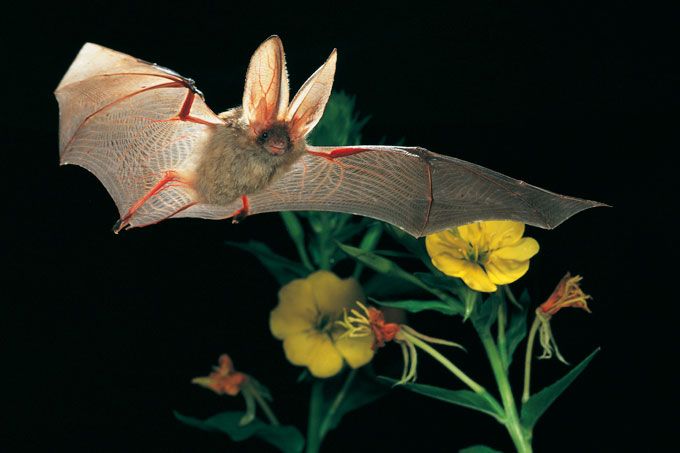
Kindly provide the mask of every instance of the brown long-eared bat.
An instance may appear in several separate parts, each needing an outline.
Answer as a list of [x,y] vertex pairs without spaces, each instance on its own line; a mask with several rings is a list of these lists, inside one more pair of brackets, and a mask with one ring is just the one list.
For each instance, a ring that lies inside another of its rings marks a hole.
[[259,46],[249,62],[242,105],[217,115],[210,110],[193,81],[170,70],[94,44],[85,44],[55,91],[60,107],[60,163],[81,165],[97,176],[113,198],[121,215],[114,230],[150,225],[168,218],[195,217],[211,219],[238,218],[262,212],[293,210],[337,211],[372,217],[395,225],[416,237],[479,220],[514,220],[551,229],[578,212],[602,204],[555,194],[468,162],[415,147],[382,146],[318,147],[308,145],[305,139],[321,118],[331,92],[337,57],[335,49],[325,63],[305,82],[290,103],[286,63],[281,39],[273,35]]

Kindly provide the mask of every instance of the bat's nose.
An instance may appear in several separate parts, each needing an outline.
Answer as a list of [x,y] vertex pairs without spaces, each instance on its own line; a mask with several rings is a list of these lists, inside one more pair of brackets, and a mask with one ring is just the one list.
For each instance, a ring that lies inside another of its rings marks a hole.
[[270,151],[275,155],[279,155],[284,154],[287,150],[288,144],[283,140],[271,140],[268,145],[269,145]]

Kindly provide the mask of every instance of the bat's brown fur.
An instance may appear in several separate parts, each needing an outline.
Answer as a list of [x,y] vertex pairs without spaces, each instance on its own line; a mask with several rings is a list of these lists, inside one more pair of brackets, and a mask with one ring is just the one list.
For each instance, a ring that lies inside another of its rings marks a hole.
[[[254,193],[267,186],[273,179],[282,174],[298,159],[303,155],[306,146],[304,138],[291,143],[286,124],[274,124],[268,129],[269,137],[264,140],[257,136],[242,117],[242,107],[237,107],[219,115],[225,122],[224,126],[217,126],[210,143],[201,157],[196,172],[196,189],[203,203],[219,205],[227,205],[243,195]],[[273,152],[271,144],[274,140],[284,148],[277,154]]]

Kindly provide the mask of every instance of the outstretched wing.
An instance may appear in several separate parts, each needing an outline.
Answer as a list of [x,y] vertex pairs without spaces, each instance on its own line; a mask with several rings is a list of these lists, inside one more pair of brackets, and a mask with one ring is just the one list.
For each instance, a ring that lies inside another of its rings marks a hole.
[[375,218],[395,225],[417,237],[459,225],[482,220],[514,220],[544,228],[554,228],[568,218],[585,209],[603,204],[555,194],[463,160],[437,154],[421,148],[382,146],[357,146],[353,147],[309,147],[308,153],[283,176],[262,192],[249,195],[250,206],[249,213],[291,210],[313,210],[345,212]]
[[55,91],[60,109],[60,155],[62,164],[75,164],[85,168],[97,176],[115,201],[121,217],[118,227],[147,225],[165,219],[194,205],[196,197],[189,180],[198,156],[210,137],[214,126],[223,123],[206,105],[192,81],[170,70],[88,42],[83,47]]

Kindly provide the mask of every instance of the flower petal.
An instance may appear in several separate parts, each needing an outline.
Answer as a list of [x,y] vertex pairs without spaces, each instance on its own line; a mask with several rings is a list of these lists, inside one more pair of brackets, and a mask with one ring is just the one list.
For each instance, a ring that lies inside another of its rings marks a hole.
[[538,253],[540,248],[538,242],[532,238],[526,237],[519,240],[516,244],[500,248],[491,252],[491,257],[507,260],[523,261],[528,260]]
[[352,278],[342,280],[333,273],[326,271],[317,271],[309,276],[307,279],[311,287],[318,310],[323,314],[340,317],[344,308],[348,307],[358,300],[365,301],[365,296],[358,282]]
[[512,283],[522,277],[529,270],[529,260],[520,261],[514,260],[508,260],[492,257],[485,266],[488,276],[493,283],[500,285]]
[[296,365],[307,366],[311,374],[317,377],[323,378],[330,377],[338,373],[342,369],[343,363],[342,357],[336,349],[328,336],[316,331],[311,331],[290,336],[285,339],[283,344],[287,359],[292,363]]
[[491,281],[484,270],[478,265],[474,263],[467,262],[464,273],[460,276],[467,286],[476,291],[485,292],[493,292],[497,290],[497,286]]
[[347,336],[340,338],[335,341],[335,347],[346,361],[351,368],[358,368],[365,365],[371,361],[374,355],[373,344],[373,338],[370,336],[358,337],[351,338]]
[[426,248],[429,255],[433,258],[442,253],[446,253],[460,259],[464,258],[468,245],[458,234],[452,230],[446,230],[426,236]]
[[446,253],[441,253],[432,258],[433,265],[442,272],[447,275],[455,277],[461,277],[466,271],[466,267],[471,263],[464,259],[457,258],[453,255]]
[[305,331],[311,329],[315,326],[318,315],[317,308],[314,300],[314,296],[310,283],[305,279],[298,279],[292,281],[280,289],[279,294],[279,305],[270,313],[270,329],[274,337],[278,339],[283,339],[287,336]]
[[521,239],[525,229],[524,223],[513,221],[487,221],[482,223],[485,235],[488,242],[488,246],[490,250],[494,250],[503,247],[515,244],[517,242]]
[[473,244],[479,247],[483,247],[482,241],[484,241],[484,228],[483,224],[487,222],[476,222],[471,224],[463,225],[456,228],[460,237],[467,243]]

